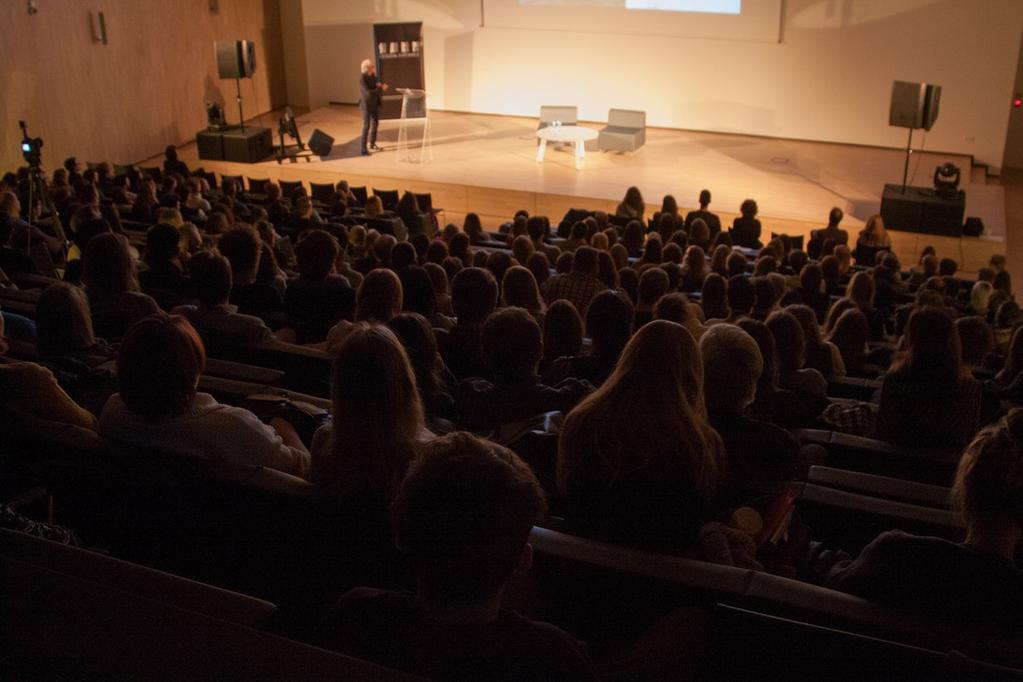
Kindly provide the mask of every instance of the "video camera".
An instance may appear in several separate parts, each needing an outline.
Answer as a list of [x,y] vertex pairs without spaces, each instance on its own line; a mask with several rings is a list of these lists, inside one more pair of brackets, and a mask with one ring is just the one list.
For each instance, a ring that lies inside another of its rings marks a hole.
[[22,132],[23,138],[21,142],[21,150],[26,163],[32,168],[38,168],[41,163],[41,148],[43,144],[42,138],[31,138],[28,133],[25,121],[19,121],[19,126]]

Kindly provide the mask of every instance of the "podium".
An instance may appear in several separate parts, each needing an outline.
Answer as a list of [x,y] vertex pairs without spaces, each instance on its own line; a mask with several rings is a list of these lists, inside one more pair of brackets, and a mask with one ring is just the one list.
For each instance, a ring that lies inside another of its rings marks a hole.
[[432,159],[432,146],[427,93],[423,90],[408,88],[400,89],[402,98],[396,158],[399,163],[424,163]]

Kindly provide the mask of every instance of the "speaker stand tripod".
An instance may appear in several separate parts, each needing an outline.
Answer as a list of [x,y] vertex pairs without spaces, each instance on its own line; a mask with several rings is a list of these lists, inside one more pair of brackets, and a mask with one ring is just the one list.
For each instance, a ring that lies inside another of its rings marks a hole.
[[236,78],[236,99],[239,111],[239,128],[244,132],[245,128],[242,103],[242,97],[240,85],[240,78]]
[[907,144],[902,185],[902,194],[906,193],[908,178],[908,174],[911,156],[913,152],[912,146],[913,128],[909,128],[909,132]]

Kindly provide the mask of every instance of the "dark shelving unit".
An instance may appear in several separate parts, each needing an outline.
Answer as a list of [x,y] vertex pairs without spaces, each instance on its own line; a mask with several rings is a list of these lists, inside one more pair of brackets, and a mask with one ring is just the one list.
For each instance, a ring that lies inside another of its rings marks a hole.
[[389,90],[384,94],[380,114],[380,119],[398,119],[401,113],[402,95],[398,90],[405,88],[425,90],[425,76],[423,58],[422,22],[404,22],[402,23],[377,23],[373,25],[374,33],[374,50],[378,77],[381,82],[388,84]]

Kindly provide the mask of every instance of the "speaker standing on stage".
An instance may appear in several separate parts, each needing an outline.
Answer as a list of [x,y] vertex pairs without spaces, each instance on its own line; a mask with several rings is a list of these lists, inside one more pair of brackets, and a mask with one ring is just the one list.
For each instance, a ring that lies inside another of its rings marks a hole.
[[[360,69],[361,73],[360,82],[360,106],[363,116],[363,125],[361,139],[361,155],[369,155],[369,149],[381,150],[376,143],[382,92],[388,89],[387,84],[378,82],[375,72],[375,66],[371,60],[366,59],[361,62]],[[369,140],[369,148],[367,146],[367,136]]]

